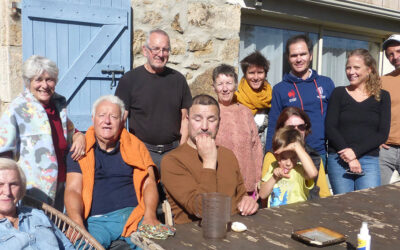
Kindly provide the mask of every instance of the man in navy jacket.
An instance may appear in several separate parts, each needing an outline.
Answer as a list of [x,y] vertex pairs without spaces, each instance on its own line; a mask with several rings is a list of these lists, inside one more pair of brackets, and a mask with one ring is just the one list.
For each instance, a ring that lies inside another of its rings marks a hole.
[[268,129],[266,143],[266,150],[270,150],[272,145],[272,138],[275,132],[275,128],[278,117],[282,110],[289,106],[295,106],[300,108],[306,112],[310,118],[312,126],[312,133],[307,136],[306,143],[317,151],[322,157],[325,165],[325,157],[326,153],[325,144],[325,135],[324,124],[327,108],[329,98],[332,92],[335,87],[333,81],[328,77],[318,75],[317,72],[309,68],[312,58],[312,43],[308,37],[304,35],[297,35],[289,39],[286,44],[286,53],[291,70],[289,73],[285,74],[282,81],[274,86],[272,93],[272,98],[271,109],[269,115]]

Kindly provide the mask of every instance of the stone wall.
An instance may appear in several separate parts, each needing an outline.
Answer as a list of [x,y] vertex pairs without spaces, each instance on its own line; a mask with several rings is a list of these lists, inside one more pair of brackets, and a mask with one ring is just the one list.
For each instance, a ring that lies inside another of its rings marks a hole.
[[0,112],[23,90],[21,78],[22,48],[21,20],[19,14],[12,11],[12,0],[2,0],[0,3],[0,99],[1,103],[0,108]]
[[171,52],[168,66],[178,70],[185,76],[191,87],[192,95],[203,93],[215,94],[211,87],[211,73],[213,68],[222,63],[230,64],[237,67],[237,61],[239,49],[240,13],[240,5],[234,1],[214,0],[191,0],[187,1],[181,0],[160,1],[156,0],[132,0],[134,40],[133,43],[133,67],[139,66],[145,63],[145,59],[142,54],[141,48],[144,43],[148,32],[155,28],[160,28],[164,30],[169,34],[171,42]]

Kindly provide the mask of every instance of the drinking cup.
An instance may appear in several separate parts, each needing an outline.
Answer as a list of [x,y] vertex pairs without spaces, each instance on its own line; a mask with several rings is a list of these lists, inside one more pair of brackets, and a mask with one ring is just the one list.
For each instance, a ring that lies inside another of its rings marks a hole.
[[202,209],[202,219],[201,224],[203,232],[203,238],[216,239],[225,238],[226,234],[230,220],[231,210],[231,198],[227,195],[220,193],[201,193]]

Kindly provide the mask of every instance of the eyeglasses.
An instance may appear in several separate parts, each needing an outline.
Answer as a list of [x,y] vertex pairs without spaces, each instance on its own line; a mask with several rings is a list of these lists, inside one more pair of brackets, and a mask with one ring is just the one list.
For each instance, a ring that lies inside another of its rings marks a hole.
[[305,124],[300,124],[296,125],[287,125],[286,127],[293,129],[298,129],[300,131],[305,131],[307,127],[307,125]]
[[154,48],[150,48],[150,47],[146,45],[146,48],[151,51],[152,54],[155,55],[160,54],[158,53],[162,51],[162,54],[169,54],[170,50],[170,48],[160,48],[158,47]]

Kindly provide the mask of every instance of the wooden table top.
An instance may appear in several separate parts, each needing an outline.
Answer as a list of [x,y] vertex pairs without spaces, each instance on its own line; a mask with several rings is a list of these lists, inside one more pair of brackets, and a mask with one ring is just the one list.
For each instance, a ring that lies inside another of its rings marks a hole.
[[177,231],[175,236],[165,240],[154,240],[155,245],[159,245],[160,249],[243,249],[247,250],[254,249],[303,249],[311,247],[291,238],[292,231],[322,226],[348,236],[347,241],[340,244],[324,247],[324,249],[357,249],[357,236],[363,221],[367,221],[372,239],[371,244],[371,249],[400,249],[400,183],[378,187],[316,200],[312,202],[306,202],[259,210],[256,215],[245,217],[238,215],[232,216],[232,221],[240,221],[248,227],[247,231],[241,233],[233,232],[228,232],[226,238],[221,240],[209,240],[203,238],[201,228],[195,223],[176,225]]

